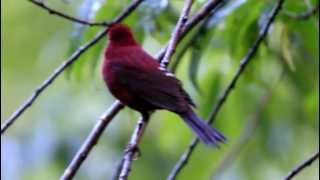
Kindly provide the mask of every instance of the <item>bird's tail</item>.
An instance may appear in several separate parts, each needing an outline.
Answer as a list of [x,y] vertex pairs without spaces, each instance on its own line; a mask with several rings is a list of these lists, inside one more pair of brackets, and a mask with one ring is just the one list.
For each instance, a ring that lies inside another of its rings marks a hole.
[[204,121],[200,118],[191,110],[190,110],[187,112],[179,115],[184,119],[184,120],[188,126],[192,129],[194,133],[196,133],[200,140],[202,140],[205,144],[209,144],[217,146],[219,142],[225,142],[226,140],[226,138],[219,132]]

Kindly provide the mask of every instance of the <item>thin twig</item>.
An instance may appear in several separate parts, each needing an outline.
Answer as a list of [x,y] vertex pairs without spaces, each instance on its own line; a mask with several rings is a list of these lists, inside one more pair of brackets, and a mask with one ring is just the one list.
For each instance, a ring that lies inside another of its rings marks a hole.
[[317,152],[313,155],[307,159],[307,160],[300,164],[291,171],[288,176],[285,177],[284,180],[289,180],[291,179],[301,172],[307,167],[311,165],[318,157],[319,159],[319,151]]
[[304,20],[308,19],[313,16],[316,15],[316,14],[319,10],[319,0],[316,5],[310,8],[305,12],[299,13],[285,12],[285,15],[291,18],[299,20]]
[[175,61],[171,63],[171,72],[173,72],[174,73],[177,69],[183,56],[185,53],[189,48],[191,46],[195,43],[200,33],[205,29],[208,24],[210,20],[215,14],[219,9],[220,6],[221,8],[222,2],[221,5],[215,7],[210,14],[206,17],[204,19],[199,26],[196,31],[196,32],[193,33],[189,40],[181,49],[176,56],[176,57]]
[[[227,0],[210,0],[204,4],[201,8],[201,9],[197,11],[197,13],[188,20],[185,25],[182,29],[181,31],[181,35],[177,42],[178,44],[187,34],[187,33],[199,23],[207,17],[213,10]],[[161,64],[168,45],[166,45],[158,52],[157,56]]]
[[[182,29],[181,34],[177,41],[177,44],[185,37],[188,32],[199,23],[209,15],[213,10],[224,2],[224,0],[210,0],[192,17],[187,21],[185,25]],[[165,54],[168,45],[167,45],[159,51],[156,57],[161,64],[161,62]],[[123,159],[122,159],[117,166],[116,171],[114,175],[113,179],[117,179],[122,168],[124,161]]]
[[[102,134],[104,130],[109,123],[115,116],[124,106],[118,101],[115,101],[106,113],[103,114],[100,119],[95,125],[77,153],[73,158],[71,162],[65,170],[62,176],[61,175],[61,180],[68,180],[72,179],[94,146],[98,141]],[[135,0],[129,5],[128,5],[122,13],[114,19],[113,23],[119,22],[121,21],[133,11],[143,0]]]
[[[1,136],[16,120],[16,119],[20,117],[34,102],[37,98],[48,86],[52,84],[55,79],[68,67],[74,63],[81,55],[94,45],[105,36],[108,30],[109,29],[106,29],[96,34],[96,36],[90,41],[86,44],[82,46],[79,47],[71,56],[58,67],[57,67],[49,77],[33,91],[32,95],[27,98],[20,106],[19,108],[15,110],[12,114],[1,126]],[[121,21],[131,13],[143,0],[135,0],[125,8],[112,22],[113,23],[119,22]]]
[[[150,115],[146,116],[142,116],[142,117],[138,122],[134,131],[131,137],[131,139],[127,147],[127,149],[118,167],[116,173],[113,177],[115,178],[119,177],[120,180],[126,180],[128,177],[131,170],[132,162],[135,156],[139,143],[140,142],[143,135],[148,122],[149,116]],[[170,61],[170,59],[174,52],[177,45],[178,39],[180,38],[182,31],[181,31],[188,19],[190,10],[193,3],[193,0],[186,0],[186,1],[180,16],[175,28],[171,36],[168,47],[161,65],[164,68],[166,68]],[[120,173],[119,176],[117,173]]]
[[[249,50],[245,57],[241,60],[240,65],[235,75],[228,86],[227,87],[223,92],[223,93],[218,100],[217,104],[210,114],[208,123],[212,124],[217,115],[230,93],[233,89],[235,87],[236,83],[240,76],[242,74],[246,67],[253,58],[253,57],[257,51],[259,46],[267,34],[270,26],[272,24],[279,12],[282,7],[284,0],[278,0],[278,1],[270,13],[268,19],[264,25],[257,39]],[[186,151],[182,154],[179,160],[172,171],[171,172],[168,177],[169,180],[171,180],[175,179],[177,175],[181,172],[182,169],[187,163],[199,141],[197,140],[199,139],[194,139],[190,144]]]
[[[202,30],[201,29],[205,27],[207,23],[203,22],[202,23],[198,29],[194,32],[190,38],[190,40],[184,44],[184,45],[181,49],[177,54],[175,59],[171,64],[171,69],[170,67],[171,72],[175,73],[177,69],[182,59],[182,58],[187,51],[196,41],[198,37]],[[206,20],[206,22],[208,22],[207,19],[209,19],[208,17]]]
[[110,23],[103,21],[105,22],[88,22],[90,21],[80,19],[66,14],[49,7],[43,1],[35,0],[28,0],[32,3],[47,11],[48,11],[49,14],[55,15],[62,18],[66,19],[73,22],[78,23],[85,25],[94,26],[106,26],[110,25]]
[[187,21],[188,19],[189,14],[193,1],[194,0],[186,0],[186,2],[181,14],[173,32],[172,33],[171,38],[169,42],[169,44],[161,64],[162,67],[166,68],[170,61],[170,59],[176,48],[178,41],[180,35],[181,37],[182,29]]
[[[218,1],[211,0],[201,9],[194,15],[192,19],[188,20],[187,24],[190,24],[182,29],[185,29],[182,33],[178,42],[179,43],[182,38],[198,23],[210,13],[212,9],[213,9],[220,4],[223,0],[218,3],[215,3]],[[92,149],[92,148],[94,144],[90,142],[96,141],[100,138],[102,131],[101,132],[101,133],[95,133],[95,136],[89,136],[87,137],[85,143],[81,146],[84,147],[88,147],[85,149],[81,148],[71,162],[75,162],[72,164],[77,164],[77,168],[79,168],[83,161],[79,155],[81,155],[85,154],[85,156],[89,156],[88,155]],[[97,129],[101,129],[103,130],[106,126],[102,123],[97,122],[99,124],[94,126],[96,127],[89,133],[91,134],[96,131],[94,130]],[[118,102],[114,102],[110,111],[115,111],[119,112],[118,108],[122,105]],[[156,58],[160,62],[161,58],[161,56],[162,58],[164,53],[161,49],[160,52]],[[119,169],[118,172],[120,173],[123,161],[122,160],[119,164],[117,169]],[[73,166],[70,163],[69,167]],[[123,19],[117,19],[119,21]],[[130,11],[126,11],[124,12],[128,12]],[[123,16],[124,18],[124,13]],[[119,176],[118,174],[117,177]]]
[[274,91],[281,80],[283,76],[284,72],[282,69],[277,78],[272,84],[270,87],[267,87],[267,92],[261,97],[256,106],[255,112],[253,113],[247,122],[238,139],[236,142],[224,156],[213,172],[214,173],[212,179],[219,179],[219,178],[228,167],[228,166],[232,164],[239,155],[245,146],[252,137],[254,137],[254,134],[259,124],[262,119],[261,116],[262,114],[269,102],[272,97]]
[[261,120],[261,115],[267,104],[269,100],[270,96],[270,91],[269,93],[262,97],[257,105],[257,109],[256,110],[252,115],[246,124],[245,127],[239,137],[235,144],[231,147],[229,151],[225,153],[224,157],[222,159],[218,164],[218,165],[213,172],[212,180],[213,179],[219,179],[219,178],[223,173],[236,159],[242,151],[251,138],[253,137],[256,130]]
[[131,170],[132,162],[134,160],[135,156],[138,156],[140,152],[138,146],[142,138],[143,134],[144,133],[149,120],[149,115],[145,114],[147,115],[144,115],[140,118],[132,135],[129,143],[126,148],[125,153],[123,157],[122,162],[123,162],[119,177],[120,180],[126,180],[128,177]]
[[120,160],[116,166],[116,170],[115,168],[112,178],[112,180],[118,180],[121,172],[124,161],[124,157],[123,159],[124,155],[121,160]]
[[21,116],[23,112],[31,106],[37,98],[48,86],[52,84],[57,77],[68,67],[72,64],[87,50],[94,45],[106,34],[107,30],[103,30],[103,31],[98,33],[93,39],[93,40],[86,44],[80,47],[65,61],[58,67],[54,70],[52,74],[44,81],[33,91],[32,95],[28,97],[12,115],[2,124],[1,129],[1,135],[6,131],[8,127],[9,127],[14,123],[17,118]]
[[196,147],[196,146],[199,142],[199,140],[198,138],[194,138],[192,142],[190,143],[188,147],[182,155],[181,155],[179,160],[172,170],[167,178],[167,180],[175,180],[177,176],[181,171],[184,166],[188,163],[189,159],[191,156],[193,152]]
[[99,139],[105,128],[109,123],[115,116],[124,106],[117,101],[101,116],[101,117],[99,121],[96,124],[77,153],[74,157],[69,165],[65,170],[63,174],[60,179],[63,180],[68,180],[72,179],[79,168],[80,166],[87,157],[92,148],[96,145]]

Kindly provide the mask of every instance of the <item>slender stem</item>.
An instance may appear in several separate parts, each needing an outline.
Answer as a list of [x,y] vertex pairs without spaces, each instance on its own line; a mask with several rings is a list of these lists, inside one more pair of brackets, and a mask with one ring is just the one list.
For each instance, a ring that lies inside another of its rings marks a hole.
[[[67,68],[73,64],[80,56],[90,48],[99,42],[106,34],[108,30],[109,29],[106,29],[102,31],[98,33],[97,33],[95,37],[85,45],[81,46],[66,60],[58,67],[57,67],[49,77],[33,91],[32,95],[27,98],[11,115],[1,126],[1,135],[31,106],[42,92],[53,83],[56,78]],[[119,22],[121,21],[131,13],[134,9],[138,7],[138,5],[144,0],[135,0],[125,8],[112,22],[113,23]]]
[[[103,114],[98,122],[91,131],[89,135],[77,153],[73,158],[71,162],[65,170],[62,176],[61,175],[61,180],[68,180],[72,179],[84,161],[100,138],[104,130],[112,119],[113,119],[118,112],[124,107],[119,101],[115,101],[106,113]],[[113,20],[113,24],[114,23],[121,21],[133,11],[143,0],[134,0],[131,4],[126,7],[124,11]]]
[[136,155],[137,156],[139,153],[139,149],[138,147],[146,128],[147,124],[148,124],[149,116],[147,113],[140,118],[132,135],[129,143],[126,149],[122,160],[121,161],[123,162],[122,167],[120,171],[119,178],[121,180],[127,180],[130,172],[131,170],[132,163]]
[[190,38],[190,40],[185,44],[184,45],[181,49],[176,56],[176,60],[171,63],[171,72],[173,72],[174,73],[177,69],[183,56],[189,48],[191,46],[196,42],[197,38],[201,32],[205,29],[208,24],[210,19],[214,16],[216,12],[218,12],[219,9],[223,3],[220,4],[212,10],[210,14],[206,17],[204,19],[201,23],[197,29],[192,35]]
[[284,179],[285,180],[290,180],[301,172],[307,167],[311,165],[315,160],[319,158],[319,151],[317,152],[313,155],[307,159],[307,160],[300,164],[291,171]]
[[[218,100],[217,104],[213,109],[210,114],[208,123],[212,124],[216,117],[222,106],[228,97],[230,93],[234,88],[239,78],[244,71],[246,67],[253,58],[253,57],[257,51],[259,46],[263,40],[266,36],[270,26],[274,21],[276,16],[278,15],[281,9],[284,2],[284,0],[278,0],[278,1],[271,11],[267,20],[262,28],[262,29],[258,37],[252,46],[249,50],[245,57],[241,60],[240,65],[235,75],[231,81]],[[195,148],[199,142],[197,139],[193,139],[187,149],[181,156],[179,160],[172,171],[171,172],[168,177],[168,179],[172,180],[176,178],[177,176],[185,166],[186,166],[189,159],[194,151]]]
[[94,26],[107,26],[111,24],[107,22],[88,22],[90,21],[80,19],[66,14],[49,7],[43,1],[35,0],[30,0],[28,1],[34,4],[47,11],[48,11],[49,14],[55,15],[62,18],[73,22],[78,23],[85,25]]
[[180,158],[177,163],[172,170],[167,178],[167,180],[175,180],[177,176],[181,171],[183,168],[188,162],[191,156],[194,151],[194,150],[199,142],[199,140],[198,138],[194,138],[185,151],[180,157]]
[[[178,42],[180,42],[183,37],[198,23],[200,23],[202,19],[206,17],[206,15],[209,15],[210,13],[219,3],[215,3],[217,2],[213,0],[211,0],[201,9],[194,15],[192,19],[188,20],[187,24],[189,24],[189,26],[183,28],[184,30],[182,33]],[[96,133],[96,138],[95,135],[93,140],[93,136],[87,137],[85,142],[84,144],[88,143],[88,142],[95,141],[95,139],[99,139],[100,138],[102,133]],[[79,167],[83,161],[81,160],[81,156],[76,155],[73,159],[72,162],[77,162],[81,161],[82,162],[78,163],[78,169]],[[121,105],[117,102],[114,102],[112,106],[110,111],[116,111],[116,109]],[[119,176],[120,171],[122,167],[123,161],[120,161],[120,162],[117,167],[119,173],[115,173],[117,179]],[[104,124],[98,122],[98,125],[94,126],[100,129],[100,126],[104,126]],[[86,156],[89,154],[92,149],[91,147],[88,147],[88,151],[85,151],[87,155]],[[157,58],[159,62],[161,59],[161,55],[162,49]],[[77,154],[83,154],[83,149],[80,149]],[[123,13],[123,14],[118,17],[124,17],[127,15]],[[123,20],[119,18],[115,20],[116,21],[114,22]],[[216,6],[212,6],[213,3]],[[95,130],[93,129],[91,133]],[[90,143],[92,145],[95,143]],[[81,145],[83,146],[81,147],[85,146],[87,145]],[[123,11],[126,12],[130,12],[128,11]],[[119,104],[117,105],[114,104]]]
[[63,180],[68,180],[72,179],[81,165],[87,157],[89,153],[92,149],[97,143],[105,128],[120,110],[124,107],[120,102],[116,101],[101,117],[99,121],[95,125],[94,127],[77,153],[74,157],[69,165],[65,170],[63,174],[60,179]]
[[34,90],[31,96],[30,96],[21,104],[19,108],[15,110],[9,118],[2,124],[1,129],[1,135],[25,112],[35,101],[42,92],[53,83],[56,78],[67,68],[73,64],[84,52],[94,45],[101,39],[105,36],[107,30],[102,30],[104,31],[99,32],[91,41],[84,45],[78,48],[72,55],[53,71],[53,73],[44,81]]
[[[181,31],[181,35],[177,42],[178,44],[187,34],[187,33],[199,23],[203,20],[213,11],[220,5],[227,0],[210,0],[206,2],[197,13],[188,20],[185,25],[182,29]],[[168,44],[167,44],[158,52],[157,57],[159,59],[160,63],[162,63]]]
[[254,134],[259,125],[262,120],[261,116],[266,107],[270,101],[272,97],[274,91],[280,82],[283,76],[285,70],[281,70],[277,79],[269,86],[271,87],[265,87],[267,88],[267,92],[260,98],[256,106],[255,110],[251,115],[244,128],[239,136],[238,140],[236,142],[233,146],[228,149],[231,149],[227,152],[226,152],[224,156],[218,164],[213,173],[213,175],[212,179],[219,179],[219,178],[223,173],[235,160],[239,155],[246,145],[254,136]]
[[[143,115],[141,119],[139,120],[133,133],[131,137],[131,139],[127,147],[127,149],[120,163],[116,169],[116,172],[114,176],[114,179],[127,180],[132,166],[132,162],[134,158],[139,145],[139,143],[141,140],[148,122],[149,116],[150,115]],[[163,68],[166,68],[170,61],[170,59],[173,54],[178,42],[179,37],[180,38],[182,31],[181,31],[188,19],[189,14],[191,7],[193,3],[193,0],[185,0],[185,4],[178,21],[170,39],[168,47],[166,52],[164,58],[163,64],[161,64]]]
[[172,33],[171,38],[169,42],[168,47],[165,54],[163,59],[161,63],[161,66],[165,68],[169,64],[170,60],[171,57],[174,52],[178,42],[179,36],[181,36],[182,30],[182,29],[185,25],[188,19],[189,14],[191,7],[193,3],[193,0],[186,0],[186,2],[181,14],[173,32]]

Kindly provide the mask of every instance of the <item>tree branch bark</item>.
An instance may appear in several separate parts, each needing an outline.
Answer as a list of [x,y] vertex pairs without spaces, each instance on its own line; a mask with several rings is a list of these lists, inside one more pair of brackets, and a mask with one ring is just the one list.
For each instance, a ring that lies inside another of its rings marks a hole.
[[[108,30],[109,29],[106,29],[102,31],[98,33],[97,33],[95,37],[85,45],[79,47],[71,56],[58,67],[54,70],[52,74],[44,81],[33,91],[32,95],[27,98],[12,114],[1,126],[1,135],[28,109],[35,101],[42,92],[53,83],[56,78],[67,68],[73,64],[81,55],[98,42],[105,36]],[[144,0],[133,0],[132,3],[127,6],[111,23],[116,23],[121,21],[131,13],[134,9],[138,7],[138,5]]]
[[[249,50],[245,57],[241,60],[240,65],[235,75],[231,81],[218,100],[217,104],[210,114],[208,123],[212,124],[216,117],[222,106],[228,97],[230,93],[234,88],[237,82],[237,81],[257,51],[259,46],[263,40],[266,36],[271,24],[272,24],[281,9],[284,2],[284,0],[278,0],[278,1],[271,11],[269,15],[267,20],[262,28],[258,37],[252,46]],[[194,150],[199,142],[199,141],[196,137],[190,144],[187,149],[181,156],[179,160],[171,172],[168,177],[169,180],[174,180],[181,171],[187,164],[188,161],[194,151]]]
[[72,179],[81,165],[87,157],[89,153],[92,149],[97,143],[105,128],[115,116],[124,106],[118,101],[116,101],[101,117],[92,130],[89,135],[86,139],[84,143],[78,151],[74,158],[72,160],[68,167],[65,170],[63,174],[60,179],[63,180],[68,180]]
[[[139,143],[141,140],[147,125],[149,119],[149,115],[144,115],[138,122],[134,131],[131,137],[131,139],[128,145],[124,155],[121,161],[120,162],[119,167],[115,168],[117,169],[115,176],[113,177],[115,178],[119,177],[120,180],[127,180],[128,177],[131,170],[132,162],[134,158],[139,145]],[[170,59],[174,52],[178,42],[179,37],[180,37],[182,32],[182,28],[183,28],[188,19],[190,10],[193,3],[193,0],[186,0],[182,11],[178,21],[170,39],[168,47],[161,65],[164,69],[166,68],[170,61]],[[119,176],[117,173],[120,173]]]
[[226,1],[222,1],[218,3],[210,13],[209,15],[205,17],[197,29],[192,35],[189,40],[181,49],[176,56],[176,57],[175,61],[171,63],[171,67],[170,69],[173,73],[176,72],[177,69],[183,56],[189,48],[191,46],[196,42],[197,38],[201,32],[205,29],[209,22],[212,17],[218,12],[221,7],[226,4]]
[[30,0],[28,1],[43,9],[47,11],[48,11],[49,14],[55,15],[64,19],[77,23],[90,26],[107,26],[111,24],[108,22],[88,22],[90,21],[80,19],[66,14],[49,7],[43,1],[35,0]]
[[137,156],[138,156],[140,152],[139,147],[138,147],[144,133],[149,120],[149,115],[145,115],[140,118],[132,135],[129,143],[125,151],[125,153],[121,162],[124,162],[120,165],[122,165],[120,172],[119,177],[120,180],[127,180],[130,172],[131,170],[132,163],[136,155]]
[[[185,27],[184,27],[178,42],[179,43],[184,36],[198,23],[202,20],[214,9],[224,1],[222,0],[210,0],[191,18],[193,19],[188,20]],[[86,139],[85,143],[81,146],[83,147],[85,146],[89,149],[85,151],[82,148],[78,151],[77,155],[73,158],[72,162],[77,162],[78,166],[76,170],[74,171],[77,171],[80,166],[83,162],[82,158],[78,154],[83,154],[84,151],[86,155],[87,156],[90,152],[94,144],[95,143],[89,143],[93,141],[98,141],[105,127],[106,126],[102,123],[98,122],[95,126],[95,127],[91,132],[90,134],[94,133],[96,128],[97,129],[102,129],[101,133],[95,133],[96,137],[95,135],[94,137],[89,135]],[[119,112],[121,110],[117,110],[118,108],[122,109],[121,104],[117,101],[112,104],[112,108],[108,111],[115,111]],[[160,62],[165,52],[164,49],[166,48],[163,48],[158,54],[156,58]],[[123,162],[121,161],[117,169],[121,169],[120,167]],[[105,119],[107,115],[106,115],[102,118]],[[89,146],[84,144],[90,144]],[[72,166],[71,164],[68,166]]]
[[307,160],[300,164],[291,171],[288,175],[288,176],[285,177],[284,180],[290,180],[301,172],[307,167],[311,165],[315,160],[319,158],[319,151],[317,152],[313,155],[307,159]]
[[162,67],[166,68],[170,61],[170,59],[174,52],[178,42],[180,35],[181,37],[182,29],[185,25],[188,19],[189,14],[191,7],[193,3],[193,0],[186,0],[186,2],[181,14],[178,21],[176,26],[173,32],[172,33],[171,38],[169,42],[168,47],[165,54],[161,64]]
[[274,90],[280,82],[283,76],[285,70],[281,70],[279,77],[274,81],[270,87],[267,87],[267,92],[261,97],[256,106],[257,107],[255,111],[251,116],[248,121],[245,127],[242,131],[237,141],[236,142],[224,156],[218,165],[215,169],[213,173],[212,179],[219,179],[219,178],[228,167],[230,165],[233,163],[250,139],[253,137],[256,130],[261,120],[261,116],[266,107],[270,101],[272,97]]
[[[210,0],[206,2],[197,13],[188,20],[185,25],[182,29],[181,32],[181,37],[177,40],[177,44],[178,43],[185,37],[187,33],[199,23],[207,17],[213,10],[227,0]],[[162,63],[163,58],[168,47],[168,45],[165,46],[159,51],[157,55],[158,58],[160,63]]]

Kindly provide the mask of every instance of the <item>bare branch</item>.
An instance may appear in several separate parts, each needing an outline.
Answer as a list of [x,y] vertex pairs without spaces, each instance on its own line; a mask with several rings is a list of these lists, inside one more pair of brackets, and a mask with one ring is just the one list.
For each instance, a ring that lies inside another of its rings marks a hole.
[[301,172],[307,167],[311,165],[318,157],[319,159],[319,151],[317,152],[313,155],[310,157],[305,161],[301,164],[300,164],[291,171],[288,176],[285,177],[284,180],[289,180],[291,179]]
[[[194,15],[192,19],[188,20],[187,24],[189,24],[189,26],[182,28],[184,29],[178,41],[178,44],[182,38],[198,23],[211,12],[211,10],[215,8],[220,3],[217,3],[213,0],[210,1],[210,2],[203,6],[207,7],[200,10]],[[72,162],[75,162],[71,164],[77,164],[75,171],[77,171],[80,166],[83,162],[83,161],[79,155],[86,153],[85,154],[86,157],[90,152],[91,151],[94,144],[90,142],[96,141],[99,139],[102,133],[96,133],[94,137],[89,135],[86,139],[85,143],[81,146],[84,147],[88,147],[84,150],[82,147],[78,152],[77,155],[73,158]],[[119,110],[117,110],[121,104],[118,101],[114,102],[110,110],[110,111],[114,111],[119,112]],[[94,129],[104,129],[105,125],[102,123],[98,122],[95,126],[95,128],[91,131],[90,135],[91,134],[96,130]],[[118,178],[120,171],[122,167],[123,162],[122,160],[119,164],[117,169],[118,169],[116,174],[117,178]],[[160,61],[164,54],[165,53],[162,49],[157,57],[158,61]],[[74,166],[75,165],[70,164],[68,168],[69,169],[75,169],[70,167]],[[124,17],[127,15],[123,13],[120,17]],[[121,19],[116,19],[115,22],[123,20]],[[86,144],[90,144],[92,146],[84,145]],[[216,6],[212,6],[213,3]],[[126,12],[130,12],[128,11],[123,11]],[[223,1],[218,1],[221,2]]]
[[198,138],[194,138],[192,142],[189,145],[185,152],[181,155],[179,160],[172,170],[167,179],[168,180],[175,180],[177,176],[181,171],[184,166],[188,163],[189,159],[194,151],[194,148],[195,150],[197,144],[199,143],[199,139]]
[[51,8],[44,3],[43,1],[35,0],[30,0],[28,1],[34,4],[47,11],[48,11],[49,14],[55,15],[62,18],[66,19],[73,22],[78,23],[85,25],[94,26],[107,26],[111,24],[107,22],[91,22],[73,17]]
[[116,101],[101,117],[92,130],[89,135],[86,139],[84,143],[78,151],[67,168],[65,170],[63,174],[60,179],[63,180],[68,180],[72,179],[79,168],[84,161],[87,157],[92,148],[96,145],[105,128],[109,123],[115,116],[124,106],[118,101]]
[[[81,55],[94,45],[105,36],[108,30],[109,29],[106,29],[102,31],[98,33],[97,33],[95,37],[85,45],[79,47],[71,56],[58,67],[57,67],[49,77],[33,91],[32,95],[27,98],[20,106],[1,126],[1,135],[14,123],[16,119],[20,117],[34,102],[37,98],[48,86],[52,84],[57,77],[68,67],[72,65]],[[133,0],[132,3],[127,6],[112,22],[113,23],[119,22],[121,21],[131,13],[143,0]]]
[[181,36],[182,30],[182,29],[187,21],[188,19],[189,14],[193,1],[194,0],[186,0],[186,2],[181,14],[178,21],[176,26],[173,32],[172,31],[171,40],[170,38],[169,44],[163,59],[161,63],[161,66],[165,68],[169,64],[170,60],[171,57],[174,52],[178,42],[179,36]]
[[216,12],[218,12],[220,6],[224,3],[220,3],[219,5],[214,8],[210,14],[206,17],[204,19],[199,26],[196,31],[197,32],[194,32],[190,38],[190,39],[181,49],[176,56],[176,57],[175,61],[171,64],[171,68],[170,68],[173,73],[176,71],[179,65],[182,58],[185,53],[189,48],[189,47],[193,45],[197,39],[197,38],[201,32],[205,29],[208,24],[210,19],[214,16]]
[[285,15],[291,18],[299,20],[305,20],[310,18],[311,17],[316,15],[316,14],[319,10],[319,0],[316,5],[310,8],[305,12],[299,13],[285,12]]
[[[128,177],[131,170],[132,162],[135,156],[139,143],[140,142],[148,122],[149,116],[150,115],[144,115],[138,122],[136,126],[135,130],[132,135],[126,151],[118,167],[114,178],[120,177],[118,178],[121,180],[126,180]],[[168,47],[161,65],[164,69],[169,64],[171,56],[172,56],[177,45],[178,40],[181,35],[182,31],[181,31],[188,19],[190,10],[193,3],[193,0],[186,0],[186,1],[180,16],[175,28],[170,39]],[[117,173],[121,173],[119,175],[119,177]]]
[[[219,98],[217,104],[210,114],[208,123],[212,124],[216,117],[222,106],[231,92],[235,86],[237,81],[257,51],[259,46],[263,40],[266,36],[270,26],[272,24],[282,7],[284,0],[279,0],[273,8],[269,15],[269,17],[265,23],[257,39],[249,50],[245,57],[241,60],[240,65],[235,75],[228,86],[226,88],[223,92],[222,96]],[[181,172],[182,168],[187,165],[187,163],[199,141],[198,139],[194,139],[190,144],[186,151],[182,154],[179,160],[172,171],[171,172],[168,177],[169,180],[171,180],[175,179],[177,175]]]
[[[205,3],[199,11],[187,21],[185,25],[182,29],[181,31],[181,35],[177,42],[178,43],[183,39],[190,30],[204,19],[217,7],[227,0],[210,0],[206,3]],[[165,53],[168,46],[167,44],[165,47],[160,50],[160,52],[158,52],[157,57],[159,60],[161,64],[162,62],[162,60],[165,54]]]
[[135,157],[138,153],[139,155],[139,150],[138,146],[142,138],[144,132],[148,123],[149,117],[149,115],[145,114],[147,115],[144,115],[140,118],[132,135],[129,143],[127,147],[124,155],[122,161],[122,166],[119,177],[120,180],[126,180],[128,177],[131,170],[132,162]]
[[222,173],[223,175],[224,170],[228,168],[228,166],[232,164],[239,155],[245,146],[252,137],[254,137],[254,134],[259,124],[262,119],[261,116],[262,114],[269,102],[272,97],[274,91],[281,80],[283,76],[284,70],[281,70],[277,79],[272,84],[270,87],[267,87],[267,92],[261,97],[256,106],[257,107],[255,111],[250,117],[236,142],[224,156],[216,168],[215,167],[214,173],[212,179],[219,179]]
[[80,47],[65,61],[57,68],[56,68],[50,76],[41,84],[34,90],[32,95],[26,99],[23,103],[4,123],[1,127],[1,134],[3,134],[9,126],[13,124],[17,118],[21,116],[22,113],[32,105],[37,98],[48,86],[52,84],[57,77],[68,67],[80,57],[84,52],[95,44],[106,34],[107,30],[103,30],[103,31],[97,34],[93,39],[93,40],[86,44]]

